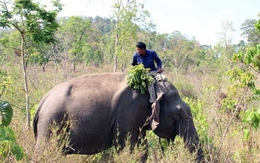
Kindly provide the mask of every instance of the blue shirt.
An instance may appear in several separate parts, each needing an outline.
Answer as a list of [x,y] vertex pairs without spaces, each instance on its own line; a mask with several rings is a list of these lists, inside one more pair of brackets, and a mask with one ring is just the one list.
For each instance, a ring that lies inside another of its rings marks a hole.
[[150,68],[150,71],[154,71],[158,69],[155,67],[154,60],[157,64],[157,67],[160,68],[162,68],[162,63],[156,52],[151,50],[146,50],[146,52],[145,56],[141,56],[140,54],[136,53],[133,55],[133,59],[132,63],[133,67],[135,65],[143,64],[145,68]]

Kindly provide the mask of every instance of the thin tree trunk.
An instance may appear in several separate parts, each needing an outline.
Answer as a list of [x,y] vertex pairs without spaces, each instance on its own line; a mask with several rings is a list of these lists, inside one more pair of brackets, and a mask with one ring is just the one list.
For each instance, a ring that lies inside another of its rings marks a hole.
[[118,34],[118,30],[119,26],[118,28],[119,20],[119,16],[120,12],[119,14],[121,8],[122,2],[122,0],[119,1],[119,0],[118,1],[118,4],[120,4],[120,8],[119,6],[117,13],[116,28],[114,29],[116,29],[115,48],[114,64],[114,72],[118,71],[117,70],[118,64],[118,44],[119,46],[118,37],[119,37]]
[[[117,64],[118,57],[117,59],[118,53],[118,32],[116,31],[116,35],[115,46],[115,50],[114,63],[114,72],[118,71],[117,70],[117,66],[118,62]],[[117,31],[118,26],[117,22],[118,23],[117,21],[116,25],[116,29]]]
[[57,63],[58,65],[57,60],[55,56],[55,62],[54,60],[55,66],[55,73],[59,72],[58,71],[58,68],[57,65],[58,67]]
[[68,52],[65,52],[65,60],[63,69],[64,77],[67,81],[68,78],[69,68],[68,53]]
[[43,72],[46,72],[46,64],[48,63],[44,63],[42,68]]
[[22,62],[21,60],[24,81],[24,88],[26,100],[26,124],[28,129],[30,129],[30,115],[29,100],[29,96],[28,81],[27,74],[26,70],[27,68],[25,60],[25,37],[23,33],[21,35],[21,50],[22,56],[21,54]]
[[186,53],[185,55],[181,62],[179,66],[178,66],[176,71],[178,72],[182,67],[188,56]]
[[74,53],[73,66],[73,72],[76,72],[76,53]]
[[115,55],[114,58],[114,72],[118,71],[117,70],[117,55]]

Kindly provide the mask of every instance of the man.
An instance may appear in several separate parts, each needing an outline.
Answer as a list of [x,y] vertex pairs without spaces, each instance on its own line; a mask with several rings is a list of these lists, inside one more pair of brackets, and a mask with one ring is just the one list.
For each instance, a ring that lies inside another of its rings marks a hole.
[[[150,68],[150,71],[158,71],[156,72],[161,73],[162,71],[162,64],[161,59],[160,59],[155,51],[149,50],[146,49],[146,44],[142,42],[138,42],[136,45],[136,50],[137,52],[133,55],[133,59],[132,63],[133,67],[134,65],[143,64],[145,68]],[[157,69],[155,66],[154,62],[158,63],[157,64]]]
[[[157,80],[156,76],[157,74],[162,72],[162,64],[161,59],[160,59],[155,51],[149,50],[146,49],[146,44],[142,42],[138,42],[136,45],[136,50],[137,52],[133,55],[133,59],[132,64],[133,66],[141,64],[143,64],[145,68],[150,68],[150,74],[153,78]],[[156,94],[154,86],[154,82],[148,86],[148,90],[150,97],[150,103],[153,103],[156,99]],[[158,63],[157,64],[157,69],[155,66],[154,62]],[[157,93],[159,93],[158,91]]]

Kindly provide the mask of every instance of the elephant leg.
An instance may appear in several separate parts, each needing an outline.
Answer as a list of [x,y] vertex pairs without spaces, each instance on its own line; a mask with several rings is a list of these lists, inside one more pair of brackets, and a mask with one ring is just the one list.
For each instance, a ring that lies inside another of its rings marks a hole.
[[117,131],[114,142],[115,146],[115,147],[117,151],[118,152],[122,151],[126,145],[125,141],[126,141],[127,136],[126,135],[128,134]]
[[131,153],[132,153],[135,147],[141,147],[142,151],[142,156],[141,154],[140,162],[144,163],[145,162],[147,161],[148,155],[148,142],[146,138],[145,139],[146,134],[146,130],[142,130],[139,132],[132,132],[127,134],[127,132],[119,132],[117,139],[114,142],[117,152],[119,152],[123,150],[126,146],[126,141],[129,141],[129,135],[130,137],[130,149]]
[[[172,141],[173,143],[177,134],[176,133],[174,134],[169,138],[167,140],[167,146],[169,146]],[[163,139],[159,137],[159,142],[163,155],[164,155],[165,148],[162,144],[161,139]]]
[[138,140],[137,142],[137,146],[141,146],[142,148],[142,154],[140,162],[146,162],[148,157],[148,140],[146,138],[146,130],[141,130],[139,134]]
[[[125,148],[128,143],[130,146],[130,150],[131,152],[134,148],[134,147],[138,141],[138,134],[130,132],[119,130],[115,140],[113,141],[116,143],[114,143],[118,152],[119,152]],[[126,142],[127,141],[129,142]]]

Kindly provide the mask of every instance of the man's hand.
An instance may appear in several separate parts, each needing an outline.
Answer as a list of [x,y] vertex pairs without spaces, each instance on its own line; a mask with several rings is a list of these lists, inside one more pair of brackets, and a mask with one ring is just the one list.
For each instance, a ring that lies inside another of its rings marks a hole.
[[164,71],[160,68],[158,68],[157,71],[158,73],[162,73],[160,72]]

